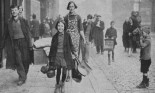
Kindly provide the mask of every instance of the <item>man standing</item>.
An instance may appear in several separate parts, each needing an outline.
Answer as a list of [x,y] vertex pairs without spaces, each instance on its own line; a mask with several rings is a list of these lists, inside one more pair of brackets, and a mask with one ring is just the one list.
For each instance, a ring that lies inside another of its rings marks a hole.
[[87,63],[88,62],[89,54],[89,47],[90,43],[92,40],[92,15],[89,14],[87,17],[87,19],[86,23],[83,24],[84,29],[84,33],[86,41],[86,44],[84,44],[83,41],[81,47],[82,51],[82,60]]
[[99,15],[98,14],[95,22],[94,21],[93,34],[92,32],[94,41],[96,48],[97,54],[99,54],[101,52],[102,55],[104,51],[103,49],[103,46],[104,42],[103,44],[104,35],[103,31],[105,27],[104,28],[104,23],[105,22],[101,21],[101,16]]
[[31,40],[30,29],[28,23],[24,18],[20,17],[19,16],[19,11],[18,6],[11,5],[13,6],[9,7],[11,8],[11,17],[6,25],[6,28],[3,37],[1,48],[2,49],[6,46],[7,57],[6,64],[6,69],[11,69],[15,70],[16,69],[19,76],[19,80],[17,84],[17,85],[21,86],[20,85],[24,84],[27,78],[27,74],[29,69],[29,64],[31,63],[30,59],[29,52],[32,48],[32,44]]
[[32,19],[31,26],[32,30],[31,31],[32,37],[34,40],[34,42],[39,39],[39,34],[40,36],[39,31],[39,22],[36,18],[36,15],[34,14],[32,15],[33,21]]

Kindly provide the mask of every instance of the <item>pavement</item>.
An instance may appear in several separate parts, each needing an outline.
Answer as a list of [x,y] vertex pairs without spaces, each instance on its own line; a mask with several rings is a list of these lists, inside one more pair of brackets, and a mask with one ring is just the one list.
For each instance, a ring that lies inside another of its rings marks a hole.
[[[117,40],[118,44],[115,49],[115,62],[112,62],[111,65],[108,65],[108,54],[106,50],[103,55],[99,54],[96,54],[95,47],[91,47],[90,52],[89,66],[93,69],[89,75],[83,78],[81,83],[77,83],[72,80],[71,81],[66,83],[66,93],[155,93],[155,49],[153,48],[155,45],[155,41],[154,43],[155,38],[155,34],[151,32],[152,42],[152,63],[150,67],[149,75],[150,81],[150,85],[148,88],[144,89],[137,89],[136,86],[140,83],[142,79],[142,75],[140,72],[139,51],[139,49],[137,50],[138,52],[129,57],[128,56],[127,52],[125,52],[122,43],[121,36],[121,32],[118,32],[118,36],[119,36]],[[47,78],[46,74],[41,74],[40,69],[42,65],[31,65],[30,68],[28,75],[27,81],[24,85],[20,86],[17,86],[16,83],[18,79],[18,75],[17,75],[16,71],[10,70],[4,68],[0,69],[0,93],[54,93],[55,83],[55,78]]]

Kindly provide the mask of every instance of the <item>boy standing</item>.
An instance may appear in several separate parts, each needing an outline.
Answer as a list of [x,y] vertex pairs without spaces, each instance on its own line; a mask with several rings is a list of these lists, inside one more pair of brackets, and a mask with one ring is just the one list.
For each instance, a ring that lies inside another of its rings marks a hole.
[[141,83],[136,87],[138,88],[147,88],[149,85],[149,81],[148,74],[149,68],[151,64],[151,39],[149,33],[150,35],[150,30],[148,28],[144,28],[142,29],[143,33],[143,36],[140,37],[140,41],[141,49],[140,53],[141,67],[141,71],[143,74],[143,79]]

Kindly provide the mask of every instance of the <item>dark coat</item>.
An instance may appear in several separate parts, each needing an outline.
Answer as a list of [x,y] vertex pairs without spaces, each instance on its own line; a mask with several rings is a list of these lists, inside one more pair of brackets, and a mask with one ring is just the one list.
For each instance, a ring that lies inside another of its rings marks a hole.
[[40,33],[39,32],[39,21],[35,19],[33,21],[32,19],[31,26],[32,27],[31,30],[32,37],[39,37]]
[[103,31],[105,27],[104,26],[104,22],[102,21],[100,21],[100,27],[96,26],[97,24],[97,22],[94,22],[93,25],[93,31],[92,29],[93,32],[92,33],[95,45],[97,46],[101,46],[105,43],[103,43],[104,39],[104,35]]
[[[87,23],[89,22],[84,22],[83,25],[85,37],[88,36],[89,42],[91,42],[93,38],[92,34],[94,33],[92,33],[93,23],[91,22]],[[89,24],[90,27],[88,27]],[[87,34],[88,34],[88,35],[87,36]]]
[[123,33],[122,37],[123,45],[126,49],[127,48],[131,45],[129,45],[129,41],[130,37],[129,34],[131,31],[131,26],[130,22],[125,21],[123,25]]
[[[72,43],[70,35],[66,32],[64,32],[64,43],[63,44],[64,58],[66,62],[68,70],[69,69],[73,68],[74,66],[71,53],[73,53],[74,55],[75,51],[75,50]],[[58,38],[59,32],[57,32],[53,37],[51,44],[49,56],[49,60],[55,62],[56,55],[57,51],[58,43]]]
[[112,38],[113,36],[114,40],[114,45],[117,45],[116,39],[117,37],[117,30],[115,28],[109,27],[111,28],[108,28],[105,34],[105,37]]
[[[7,24],[6,23],[6,28],[3,36],[2,45],[1,47],[4,48],[5,45],[6,47],[7,57],[6,64],[6,68],[9,69],[16,69],[16,63],[14,55],[15,55],[14,48],[13,49],[14,44],[13,39],[13,34],[11,33],[12,29],[12,24],[11,26],[12,20],[11,18]],[[28,25],[28,21],[27,21],[23,18],[19,18],[21,24],[21,28],[25,37],[25,39],[27,43],[28,46],[25,48],[29,49],[26,51],[31,51],[29,50],[30,48],[28,47],[32,47],[31,37],[29,23]],[[31,63],[31,62],[29,59],[29,63]]]

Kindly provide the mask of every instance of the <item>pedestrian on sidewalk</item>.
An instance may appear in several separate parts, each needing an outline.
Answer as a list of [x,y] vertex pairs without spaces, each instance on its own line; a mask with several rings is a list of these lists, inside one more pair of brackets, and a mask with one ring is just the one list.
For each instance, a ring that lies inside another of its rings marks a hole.
[[[54,66],[55,66],[57,70],[56,81],[55,92],[53,93],[65,93],[65,83],[67,71],[67,69],[73,69],[74,67],[74,63],[72,61],[72,55],[75,56],[75,49],[72,43],[72,41],[70,36],[71,35],[64,30],[66,30],[66,26],[64,21],[63,20],[59,20],[56,25],[56,30],[58,31],[53,37],[50,50],[49,57],[49,61],[50,61],[49,65],[53,63],[51,62],[54,62]],[[60,82],[60,76],[62,74],[62,78]],[[62,72],[61,71],[62,68]]]
[[6,25],[6,29],[3,36],[2,44],[1,48],[4,48],[6,45],[6,51],[7,55],[6,62],[6,69],[11,69],[15,70],[16,69],[19,76],[19,81],[17,83],[19,86],[25,83],[25,81],[26,81],[29,68],[29,64],[30,65],[32,61],[30,59],[30,52],[32,49],[32,44],[30,32],[30,28],[28,24],[28,21],[22,17],[19,16],[19,10],[18,6],[14,5],[13,5],[10,7],[11,11],[11,17]]
[[85,24],[83,24],[85,37],[86,41],[85,45],[84,42],[81,42],[82,58],[82,60],[87,63],[88,63],[89,55],[90,42],[92,41],[92,17],[93,19],[92,15],[89,14],[87,17],[87,20]]
[[[125,52],[128,51],[129,53],[129,48],[131,48],[130,46],[130,42],[129,38],[130,40],[130,35],[129,35],[131,27],[130,19],[128,17],[128,20],[127,18],[123,24],[123,33],[122,37],[123,45],[125,49]],[[128,49],[128,50],[127,50],[127,49]]]
[[39,29],[39,24],[40,26],[39,20],[37,20],[36,14],[34,14],[32,15],[31,28],[31,34],[34,42],[37,40],[39,40],[39,34],[40,36]]
[[[82,20],[80,16],[75,12],[75,9],[77,9],[77,4],[76,6],[75,2],[71,1],[68,3],[67,10],[69,10],[69,12],[64,18],[65,23],[66,21],[67,28],[66,32],[70,34],[72,41],[73,44],[75,48],[76,52],[76,53],[78,56],[78,58],[80,53],[79,51],[80,47],[79,49],[80,45],[79,47],[80,43],[80,39],[81,41],[80,36],[81,36],[83,41],[84,41],[85,44],[86,42],[84,34]],[[70,81],[71,73],[71,69],[68,69],[67,72],[67,77],[66,82],[69,82]]]
[[141,25],[141,15],[140,17],[139,12],[135,11],[132,11],[131,13],[131,17],[130,18],[132,22],[131,30],[132,40],[132,47],[133,51],[131,52],[136,53],[137,53],[137,50],[136,50],[138,47],[139,37],[140,39],[139,33],[135,33],[138,32],[135,30],[140,29]]
[[144,35],[140,37],[140,42],[141,48],[140,55],[141,67],[141,71],[143,74],[143,79],[141,83],[136,87],[139,88],[145,88],[149,87],[149,81],[148,74],[149,68],[151,64],[151,44],[150,29],[145,27],[143,29],[142,27],[143,34]]
[[105,27],[104,28],[104,23],[105,22],[101,21],[101,16],[100,15],[96,15],[97,18],[96,19],[94,23],[92,24],[94,25],[93,28],[93,34],[92,32],[94,41],[96,48],[97,54],[101,53],[102,55],[104,51],[103,49],[104,45],[103,47],[104,43],[104,40],[103,42],[104,38],[104,31],[103,31]]
[[[114,26],[115,24],[114,20],[113,22],[112,20],[110,24],[111,26],[111,27],[107,29],[105,36],[105,38],[113,39],[114,41],[114,46],[112,52],[112,60],[114,63],[114,51],[115,45],[117,45],[116,39],[117,37],[117,31]],[[108,58],[110,58],[110,51],[108,51]]]

